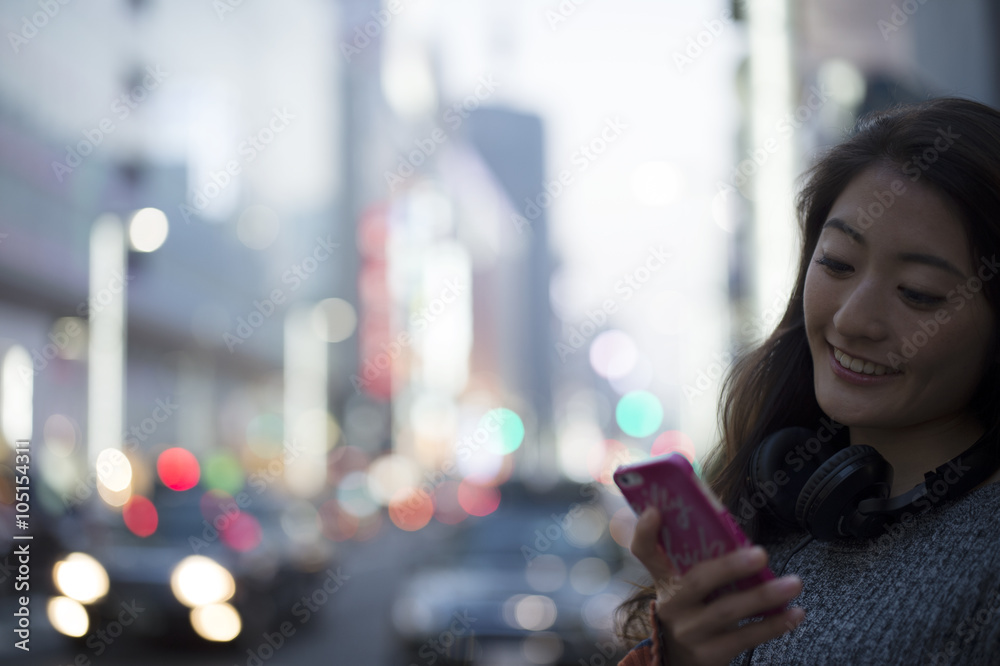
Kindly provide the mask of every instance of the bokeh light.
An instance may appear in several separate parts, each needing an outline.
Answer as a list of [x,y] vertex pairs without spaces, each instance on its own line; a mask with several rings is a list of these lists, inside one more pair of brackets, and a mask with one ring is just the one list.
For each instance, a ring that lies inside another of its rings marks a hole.
[[500,491],[495,487],[476,484],[467,479],[460,482],[457,495],[460,506],[469,514],[475,516],[485,516],[491,514],[498,508],[501,498]]
[[372,497],[368,489],[367,474],[360,471],[348,473],[337,486],[337,499],[342,509],[359,518],[363,518],[378,512],[380,506]]
[[201,637],[214,642],[226,642],[234,640],[239,634],[242,628],[242,623],[238,612],[229,603],[216,603],[195,607],[190,612],[190,618],[192,626]]
[[600,332],[594,339],[590,346],[589,357],[592,368],[599,375],[608,379],[622,377],[630,373],[636,362],[638,355],[636,346],[631,336],[624,332],[616,329]]
[[658,398],[647,391],[633,391],[625,395],[620,399],[616,408],[616,420],[622,431],[631,436],[639,438],[645,437],[656,431],[663,422],[663,408]]
[[133,496],[124,506],[122,512],[125,525],[135,535],[144,538],[150,536],[156,531],[158,524],[158,512],[150,500],[142,496]]
[[656,456],[677,452],[683,454],[689,461],[693,462],[696,458],[695,447],[690,437],[680,430],[669,430],[663,432],[656,437],[651,447],[650,454]]
[[390,520],[399,528],[408,531],[415,531],[421,529],[429,523],[434,514],[434,503],[432,497],[425,492],[411,487],[399,489],[390,500],[388,508]]
[[155,251],[164,243],[168,235],[169,227],[167,216],[163,211],[156,208],[144,208],[134,213],[128,225],[128,235],[133,250],[146,253]]
[[525,438],[525,428],[522,420],[515,412],[506,408],[497,408],[486,413],[480,421],[478,427],[484,429],[490,433],[490,448],[494,453],[503,454],[508,454],[519,448]]
[[236,225],[237,235],[241,243],[250,249],[263,250],[271,246],[278,236],[281,226],[279,216],[273,209],[258,204],[249,206],[240,214]]
[[228,521],[224,529],[220,530],[221,538],[226,545],[239,552],[247,552],[253,550],[261,543],[262,533],[259,521],[252,515],[244,512],[240,513]]
[[317,336],[329,343],[337,343],[347,339],[353,334],[357,326],[357,314],[354,307],[346,300],[338,298],[328,298],[316,304],[311,313],[311,323]]
[[230,453],[222,452],[210,456],[203,464],[204,483],[208,488],[224,491],[230,494],[235,494],[243,488],[245,481],[243,469],[238,459]]
[[630,547],[637,519],[636,515],[630,507],[626,506],[619,509],[614,513],[610,521],[609,527],[609,531],[614,541],[621,547],[626,548]]
[[131,465],[124,453],[115,449],[104,449],[97,456],[96,465],[97,477],[106,489],[114,493],[120,492],[129,487],[132,479],[132,472]]
[[77,426],[73,420],[62,414],[52,414],[46,420],[43,426],[43,440],[46,447],[59,457],[65,458],[71,455],[78,441]]
[[157,460],[157,472],[162,483],[172,490],[181,491],[187,490],[197,485],[200,477],[200,466],[195,456],[184,448],[175,447],[162,451]]

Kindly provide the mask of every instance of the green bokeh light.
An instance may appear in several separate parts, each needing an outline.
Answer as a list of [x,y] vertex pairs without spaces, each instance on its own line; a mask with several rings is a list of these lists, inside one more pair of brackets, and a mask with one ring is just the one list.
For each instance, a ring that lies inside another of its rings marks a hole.
[[622,431],[631,436],[639,438],[645,437],[653,433],[661,426],[663,419],[663,409],[658,399],[652,394],[646,391],[632,391],[624,395],[620,400],[616,408],[616,420]]
[[486,413],[480,421],[480,427],[484,428],[491,433],[491,450],[499,454],[507,454],[513,452],[522,444],[525,436],[525,430],[523,422],[519,416],[511,410],[504,408],[497,408]]
[[233,495],[239,492],[244,486],[244,472],[240,463],[234,456],[228,453],[219,453],[210,457],[202,466],[205,484],[212,489],[221,490]]

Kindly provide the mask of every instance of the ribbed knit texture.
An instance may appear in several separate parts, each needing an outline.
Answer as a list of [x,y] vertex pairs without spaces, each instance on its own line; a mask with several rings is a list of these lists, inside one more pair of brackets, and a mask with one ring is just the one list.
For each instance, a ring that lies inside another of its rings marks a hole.
[[[796,574],[803,580],[803,592],[789,604],[806,609],[806,619],[793,631],[754,648],[751,664],[904,664],[908,665],[981,664],[1000,665],[1000,483],[988,484],[952,501],[942,502],[924,514],[876,539],[849,539],[827,542],[813,540],[793,554],[794,549],[810,535],[802,530],[778,535],[762,535],[758,542],[769,552],[769,566],[776,576]],[[731,666],[742,665],[749,650],[732,661]]]

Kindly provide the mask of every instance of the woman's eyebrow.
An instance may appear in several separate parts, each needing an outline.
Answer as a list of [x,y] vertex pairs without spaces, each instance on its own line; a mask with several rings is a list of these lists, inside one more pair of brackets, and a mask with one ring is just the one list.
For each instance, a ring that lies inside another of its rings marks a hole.
[[[965,275],[951,263],[941,257],[924,253],[902,252],[897,255],[900,260],[924,264],[947,271],[963,279],[967,279]],[[826,221],[821,229],[832,228],[840,230],[862,246],[866,245],[866,240],[862,234],[839,218],[831,218]]]

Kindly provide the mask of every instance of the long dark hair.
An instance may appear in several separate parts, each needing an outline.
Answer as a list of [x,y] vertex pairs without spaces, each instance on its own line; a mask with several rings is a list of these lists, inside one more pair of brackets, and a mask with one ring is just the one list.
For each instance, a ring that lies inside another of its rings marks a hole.
[[[823,225],[834,202],[853,179],[870,166],[889,164],[910,180],[928,185],[956,205],[969,242],[971,265],[978,266],[983,256],[990,260],[1000,247],[1000,111],[967,99],[946,97],[869,114],[859,121],[851,137],[828,151],[804,176],[808,179],[797,200],[798,218],[803,241],[794,289],[782,318],[770,336],[758,346],[739,355],[724,378],[719,403],[722,438],[704,460],[704,479],[736,517],[752,498],[748,482],[748,464],[755,446],[768,434],[792,425],[818,429],[824,416],[815,398],[812,360],[804,326],[804,289],[806,274]],[[626,645],[649,636],[648,604],[656,595],[652,587],[640,586],[636,593],[617,609],[617,633]],[[985,372],[969,405],[987,431],[1000,425],[1000,372]],[[750,540],[758,542],[778,528],[759,510],[740,523]],[[1000,313],[1000,280],[982,281],[982,290],[994,313]],[[995,359],[1000,351],[1000,340],[994,331],[988,359]]]

